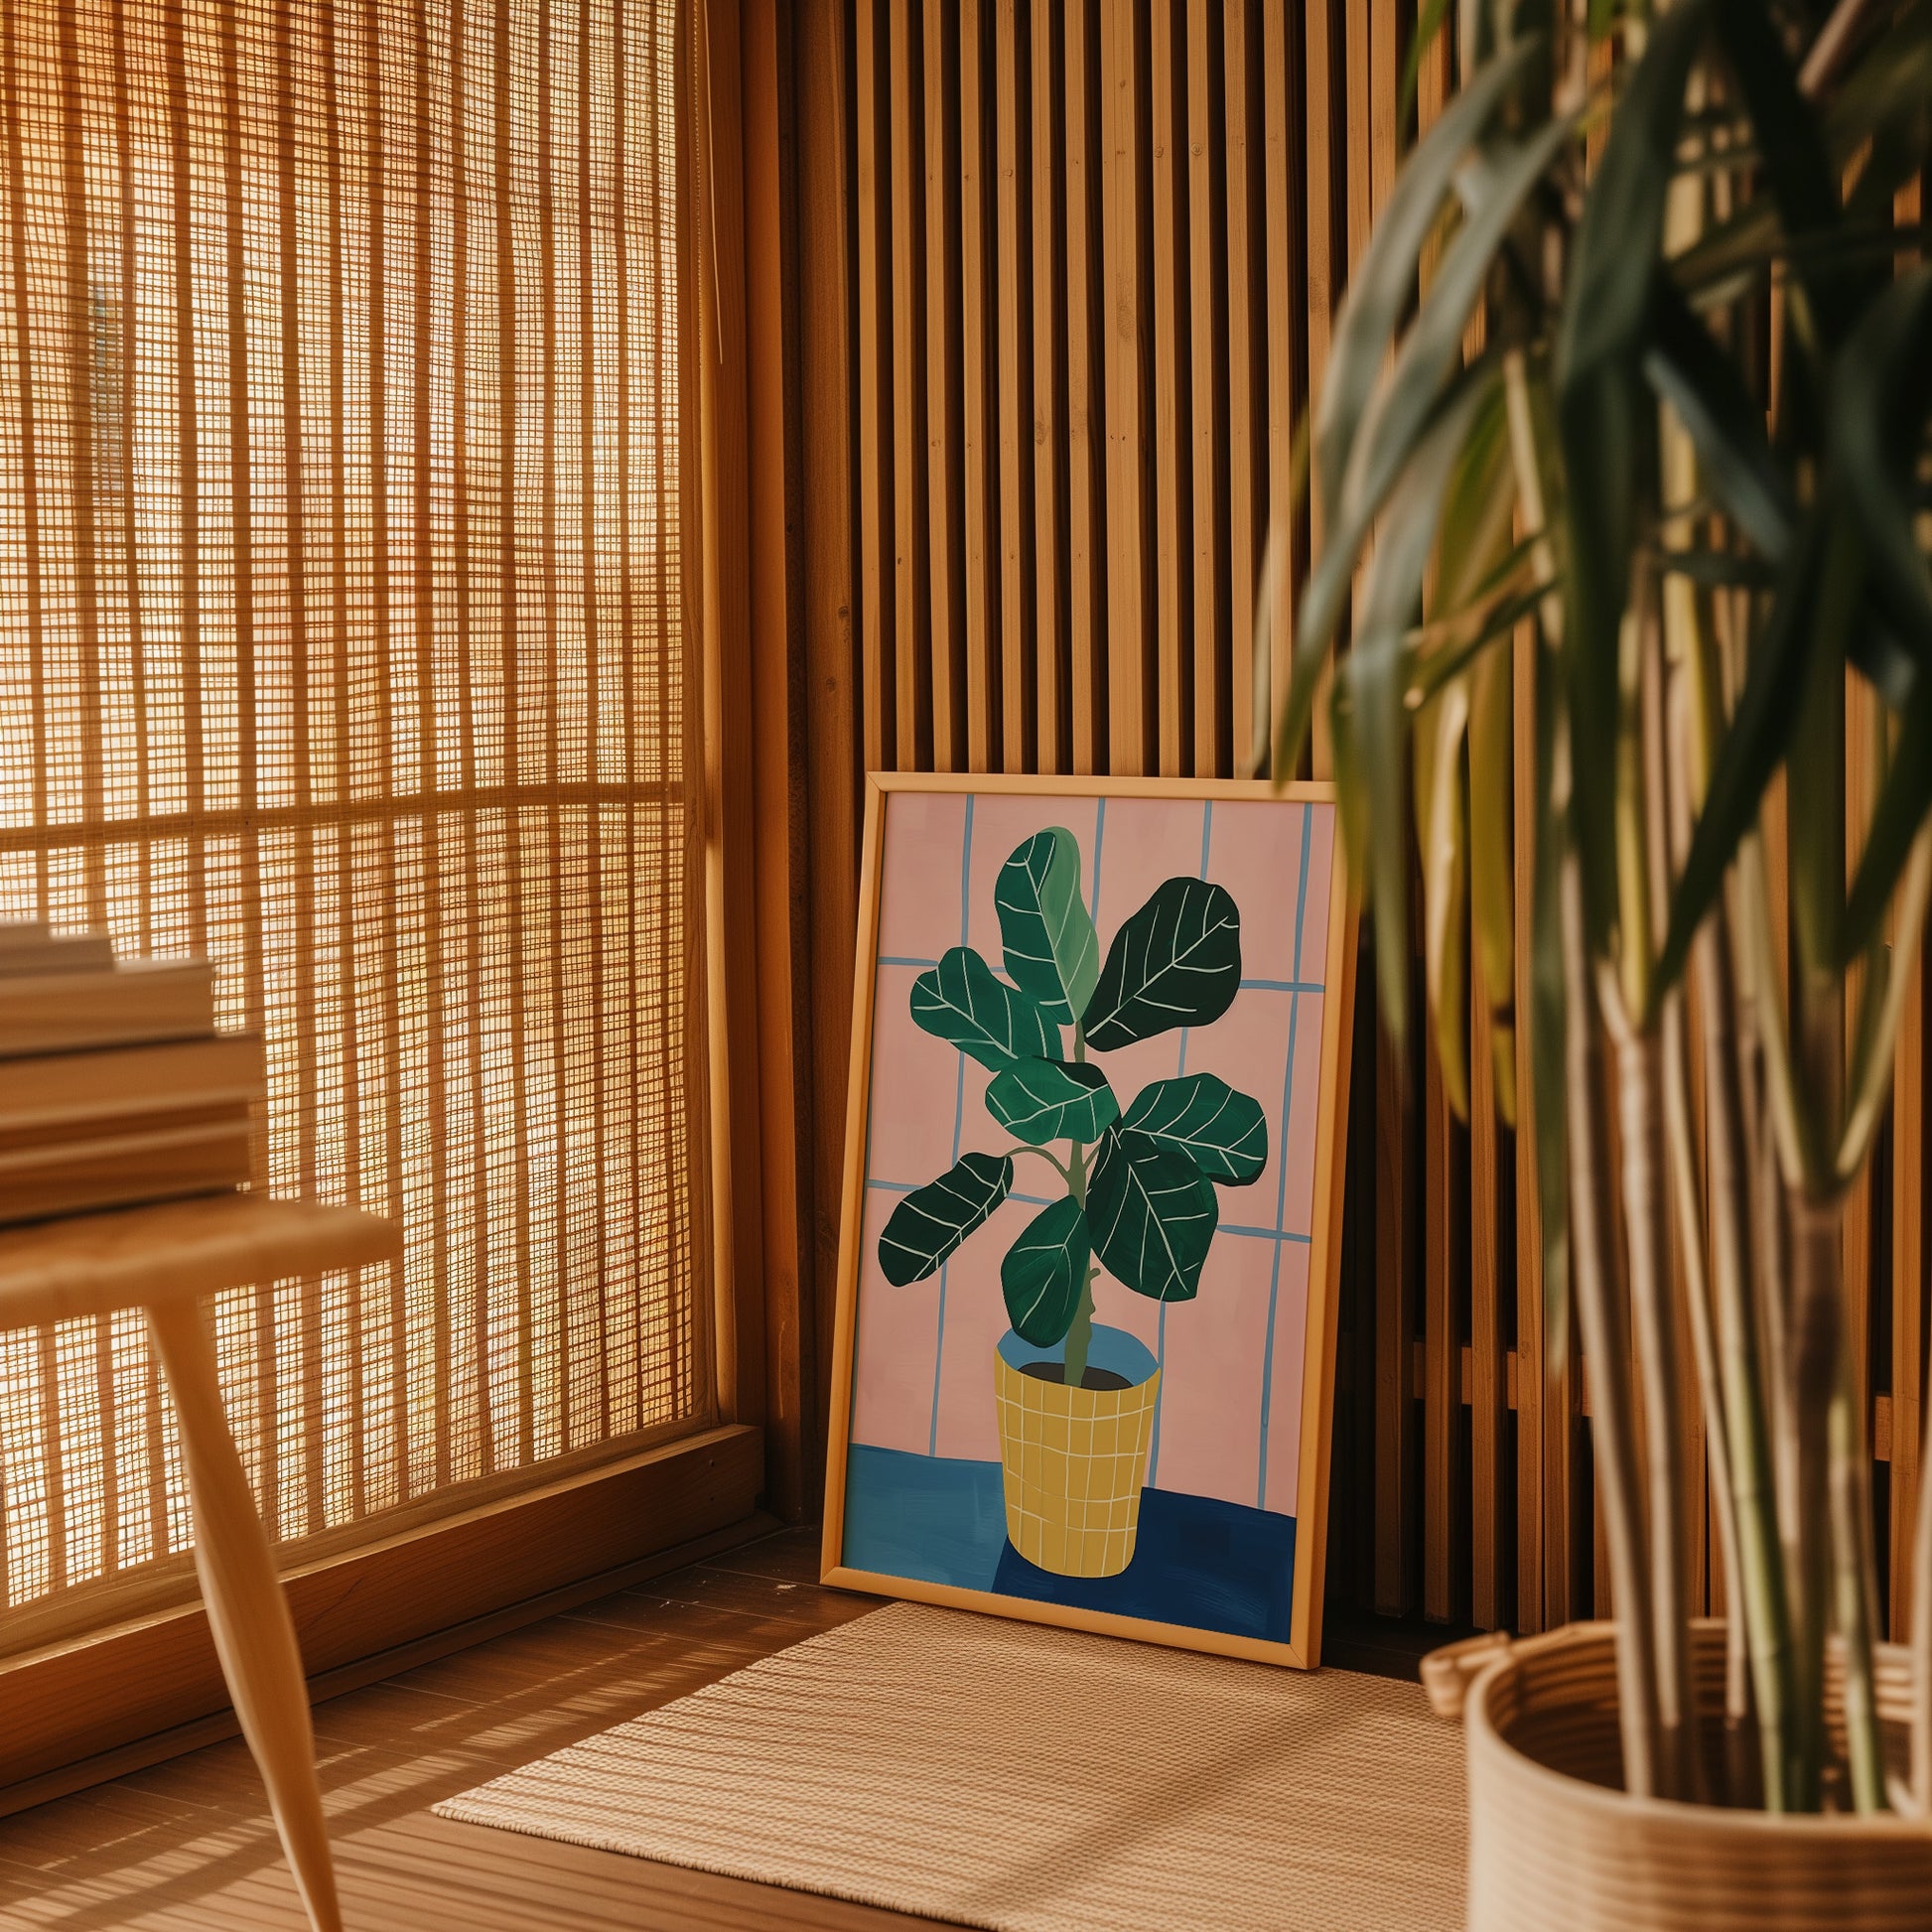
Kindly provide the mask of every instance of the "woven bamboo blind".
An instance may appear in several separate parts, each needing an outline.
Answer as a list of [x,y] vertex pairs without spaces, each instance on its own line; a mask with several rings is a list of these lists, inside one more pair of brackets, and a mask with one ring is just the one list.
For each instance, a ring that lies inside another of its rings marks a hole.
[[[215,958],[223,1022],[266,1031],[272,1076],[263,1150],[270,1183],[403,1218],[404,1264],[225,1299],[217,1319],[230,1411],[269,1518],[285,1539],[347,1538],[707,1414],[692,1148],[696,840],[680,565],[678,63],[672,0],[0,0],[0,914],[110,928],[122,950]],[[166,1399],[133,1318],[0,1340],[0,1645],[101,1612],[103,1586],[159,1587],[178,1574],[188,1529]]]

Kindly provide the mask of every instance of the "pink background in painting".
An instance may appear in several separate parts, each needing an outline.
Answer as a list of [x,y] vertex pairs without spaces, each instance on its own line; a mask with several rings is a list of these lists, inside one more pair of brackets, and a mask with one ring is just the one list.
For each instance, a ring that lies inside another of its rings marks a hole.
[[877,1262],[878,1235],[907,1187],[935,1178],[967,1151],[1002,1152],[1013,1140],[985,1110],[986,1069],[912,1024],[908,1002],[916,975],[962,938],[1003,971],[994,886],[999,867],[1021,842],[1050,824],[1070,829],[1081,847],[1083,891],[1106,949],[1120,924],[1165,878],[1204,876],[1230,890],[1242,914],[1243,983],[1230,1011],[1210,1027],[1163,1035],[1098,1058],[1125,1108],[1148,1080],[1211,1071],[1260,1101],[1269,1125],[1269,1161],[1255,1184],[1218,1189],[1221,1219],[1195,1301],[1161,1307],[1101,1276],[1095,1286],[1097,1319],[1142,1337],[1165,1369],[1149,1480],[1158,1486],[1295,1514],[1333,825],[1333,807],[1273,800],[1088,799],[982,793],[967,795],[894,791],[887,800],[852,1429],[854,1443],[972,1460],[998,1459],[991,1355],[1007,1326],[998,1266],[1013,1238],[1063,1185],[1042,1160],[1019,1158],[1014,1194],[934,1278],[899,1289],[887,1284]]

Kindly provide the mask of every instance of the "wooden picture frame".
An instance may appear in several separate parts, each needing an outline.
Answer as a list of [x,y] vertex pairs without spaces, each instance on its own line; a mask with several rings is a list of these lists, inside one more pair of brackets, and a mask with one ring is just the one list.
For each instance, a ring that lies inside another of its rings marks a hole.
[[[832,1585],[1221,1654],[1313,1668],[1319,1654],[1355,936],[1332,784],[876,772],[867,779],[823,1548],[823,1581]],[[943,1141],[949,1116],[953,1166],[939,1173],[955,1186],[879,1177],[870,1173],[876,1123],[896,1163]],[[1131,888],[1155,888],[1126,920],[1097,912],[1108,810]],[[1217,1050],[1234,1077],[1185,1071],[1191,1035],[1248,999]],[[1116,1099],[1110,1083],[1178,1035],[1177,1069]],[[1234,1083],[1285,1034],[1271,1115]],[[1275,1227],[1234,1225],[1225,1217],[1238,1188],[1275,1190]],[[1012,1241],[993,1285],[989,1317],[985,1254],[967,1264],[974,1232],[998,1221]],[[960,943],[889,955],[881,934],[935,935],[947,895]],[[1038,1153],[1064,1181],[1066,1198],[1018,1192],[1018,1161]],[[1184,1474],[1157,1485],[1162,1411],[1171,1394]],[[1272,1374],[1299,1363],[1292,1431],[1271,1430]],[[1256,977],[1255,916],[1291,969]],[[1199,868],[1164,865],[1185,824],[1198,826]],[[1234,1330],[1252,1320],[1266,1267],[1266,1327],[1258,1356]],[[1311,1114],[1296,1103],[1297,1070],[1312,1058],[1319,1075]],[[1305,1283],[1283,1300],[1283,1254],[1306,1253]],[[1171,1377],[1168,1313],[1194,1339]],[[1297,1035],[1301,1012],[1320,998],[1318,1050]],[[1238,1465],[1255,1470],[1253,1505],[1224,1494]],[[991,1582],[989,1508],[1003,1507],[1006,1534]],[[1063,1073],[1106,1039],[1123,1057]],[[1012,1149],[962,1152],[964,1136],[1013,1138]],[[974,1292],[957,1304],[948,1335],[948,1271]],[[1286,995],[1287,1020],[1257,1019],[1263,1000]],[[1309,1215],[1306,1229],[1288,1227],[1289,1187]],[[1077,1389],[1065,1387],[1066,1355],[1089,1365]],[[1269,894],[1277,859],[1295,910]],[[1149,956],[1173,959],[1166,981],[1146,979]],[[1283,1307],[1304,1309],[1299,1336],[1277,1319]],[[982,1451],[991,1427],[1001,1458],[991,1476]],[[965,1095],[987,1080],[985,1106],[969,1116]],[[887,1058],[874,1055],[883,1021],[896,1041]],[[1023,935],[1052,931],[1048,961]],[[1173,1013],[1154,1011],[1156,994],[1178,989]],[[985,1355],[989,1319],[1011,1325]],[[1065,1097],[1092,1086],[1097,1113]],[[1249,883],[1247,905],[1216,875]]]

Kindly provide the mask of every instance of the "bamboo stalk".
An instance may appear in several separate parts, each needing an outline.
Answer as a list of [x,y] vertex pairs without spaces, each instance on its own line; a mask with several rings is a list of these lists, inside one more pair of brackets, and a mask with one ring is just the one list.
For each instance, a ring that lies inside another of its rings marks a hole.
[[1792,1809],[1807,1812],[1821,1809],[1825,1752],[1824,1674],[1826,1635],[1833,1599],[1829,1420],[1839,1373],[1839,1313],[1836,1277],[1839,1218],[1822,1203],[1791,1189],[1785,1204],[1792,1228],[1792,1410],[1795,1479],[1791,1565],[1797,1641],[1795,1662],[1796,1720],[1793,1728]]
[[[1725,1549],[1733,1621],[1741,1619],[1758,1729],[1761,1799],[1768,1810],[1784,1810],[1793,1694],[1790,1613],[1764,1396],[1763,1366],[1752,1293],[1752,1166],[1740,990],[1733,963],[1728,902],[1722,895],[1693,941],[1689,967],[1699,1004],[1705,1067],[1706,1196],[1711,1237],[1712,1291],[1722,1402],[1722,1444],[1715,1429],[1710,1438],[1714,1469],[1723,1454],[1735,1552]],[[1673,690],[1672,735],[1678,783],[1672,786],[1673,839],[1680,861],[1689,848],[1693,815],[1708,787],[1724,703],[1723,678],[1714,639],[1694,599],[1677,600],[1667,584],[1664,617],[1678,675]]]
[[1566,854],[1560,875],[1567,1003],[1566,1059],[1571,1184],[1572,1271],[1580,1327],[1590,1380],[1595,1473],[1616,1613],[1620,1728],[1625,1789],[1633,1795],[1655,1795],[1662,1760],[1654,1629],[1645,1611],[1643,1526],[1637,1505],[1629,1381],[1624,1346],[1629,1318],[1609,1255],[1609,1176],[1600,1128],[1599,1086],[1588,986],[1580,862],[1574,852]]
[[1867,1452],[1849,1357],[1841,1338],[1839,1373],[1828,1420],[1835,1621],[1845,1648],[1844,1716],[1855,1808],[1867,1816],[1888,1809],[1873,1672],[1874,1642],[1875,1567],[1870,1535],[1871,1508]]
[[[1916,1812],[1921,1819],[1932,1818],[1932,1481],[1920,1480],[1914,1530],[1910,1643],[1912,1658],[1911,1786]],[[1932,1466],[1932,1405],[1927,1408],[1928,1423],[1921,1469]]]
[[[1658,1744],[1656,1795],[1686,1799],[1699,1795],[1699,1763],[1688,1652],[1688,1601],[1679,1521],[1684,1487],[1680,1449],[1680,1401],[1668,1304],[1668,1209],[1660,1190],[1660,1151],[1664,1137],[1659,1040],[1655,1031],[1634,1028],[1613,985],[1604,984],[1602,1002],[1617,1053],[1622,1190],[1632,1305],[1642,1382],[1649,1538],[1649,1606],[1655,1662]],[[1619,1615],[1635,1616],[1640,1610],[1619,1604]]]

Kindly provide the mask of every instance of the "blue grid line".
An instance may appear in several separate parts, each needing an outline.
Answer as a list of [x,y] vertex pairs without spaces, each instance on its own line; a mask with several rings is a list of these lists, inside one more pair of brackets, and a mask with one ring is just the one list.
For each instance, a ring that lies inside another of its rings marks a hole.
[[931,969],[937,967],[938,961],[934,959],[904,956],[880,955],[877,963],[881,966],[926,969]]
[[[1324,991],[1324,983],[1294,980],[1244,979],[1238,983],[1241,991],[1266,991],[1302,994],[1315,994]],[[930,964],[934,962],[904,961],[881,961],[890,964]]]
[[[1235,1237],[1309,1245],[1312,1234],[1297,1230],[1272,1228],[1258,1225],[1221,1223],[1216,1232]],[[921,1184],[871,1176],[865,1183],[868,1188],[899,1194],[916,1192]],[[1005,1198],[1018,1202],[1043,1206],[1051,1205],[1060,1197],[1036,1196],[1014,1189]]]
[[[1271,1418],[1273,1351],[1277,1316],[1282,1244],[1278,1239],[1273,1254],[1264,1351],[1258,1461],[1257,1508],[1266,1508],[1269,1434]],[[1277,1234],[1284,1232],[1289,1128],[1292,1112],[1300,995],[1291,995],[1291,1012],[1278,1158]],[[1312,809],[1304,805],[1295,934],[1295,966],[1299,970],[1303,939],[1311,839]]]

